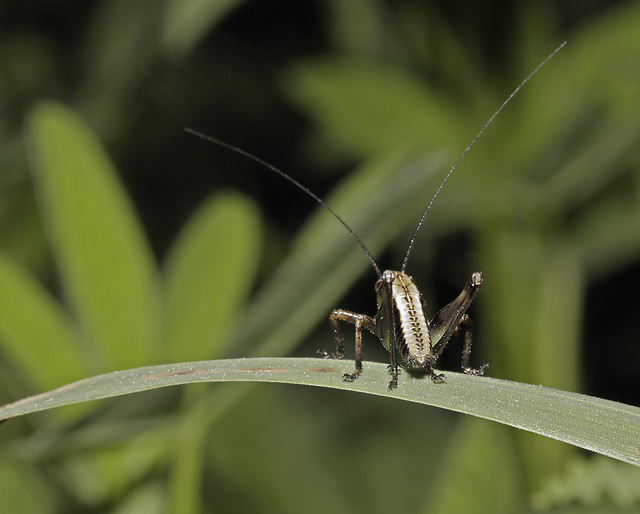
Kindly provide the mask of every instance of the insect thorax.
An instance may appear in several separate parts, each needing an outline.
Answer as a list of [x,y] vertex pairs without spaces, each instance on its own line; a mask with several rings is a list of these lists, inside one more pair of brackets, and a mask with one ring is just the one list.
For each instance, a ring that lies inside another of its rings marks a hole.
[[412,278],[403,272],[386,270],[376,284],[378,309],[377,318],[378,335],[384,346],[390,351],[390,339],[389,328],[393,325],[395,332],[398,352],[405,366],[410,369],[423,369],[431,366],[433,362],[431,339],[420,293]]

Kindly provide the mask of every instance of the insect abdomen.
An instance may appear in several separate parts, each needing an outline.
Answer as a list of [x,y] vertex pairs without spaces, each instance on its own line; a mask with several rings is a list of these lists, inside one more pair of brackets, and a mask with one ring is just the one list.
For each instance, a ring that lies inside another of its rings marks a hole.
[[394,272],[395,276],[392,285],[392,294],[395,311],[396,333],[398,349],[407,368],[424,368],[432,364],[433,360],[431,339],[423,309],[419,291],[410,276],[400,272]]

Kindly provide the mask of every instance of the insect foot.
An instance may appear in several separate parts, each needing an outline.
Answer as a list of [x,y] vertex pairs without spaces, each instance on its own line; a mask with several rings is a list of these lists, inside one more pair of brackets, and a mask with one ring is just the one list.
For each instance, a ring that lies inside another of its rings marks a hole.
[[463,368],[463,373],[475,376],[480,376],[484,375],[484,371],[488,366],[489,368],[489,364],[484,364],[479,368],[477,369],[466,367]]
[[445,381],[444,379],[446,378],[444,374],[437,374],[432,371],[431,370],[430,376],[433,382],[437,384],[444,383]]
[[324,359],[342,359],[344,355],[342,354],[328,352],[324,350],[318,349],[317,352],[318,354],[323,356]]
[[343,379],[348,382],[353,382],[360,375],[361,371],[362,370],[356,370],[354,373],[350,374],[346,373],[343,375]]

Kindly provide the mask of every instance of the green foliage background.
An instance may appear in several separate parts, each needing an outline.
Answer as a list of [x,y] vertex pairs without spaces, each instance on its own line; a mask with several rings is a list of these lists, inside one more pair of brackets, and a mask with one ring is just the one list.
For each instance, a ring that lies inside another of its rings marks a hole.
[[[491,376],[599,395],[637,405],[638,315],[640,80],[640,9],[635,2],[577,4],[521,1],[451,7],[434,2],[326,1],[305,2],[168,0],[164,2],[108,0],[100,2],[15,2],[2,6],[0,45],[0,403],[5,403],[101,372],[158,363],[238,356],[310,355],[333,344],[325,320],[333,306],[374,313],[373,272],[361,251],[327,212],[315,212],[312,200],[253,162],[184,134],[187,125],[239,146],[288,171],[323,197],[346,219],[385,268],[398,266],[418,217],[451,164],[510,91],[562,40],[570,41],[501,114],[443,190],[419,237],[408,267],[434,311],[454,296],[472,271],[482,270],[486,282],[473,310],[476,332],[474,363],[491,362]],[[414,512],[635,512],[640,506],[640,477],[635,467],[586,455],[572,447],[486,422],[391,400],[306,388],[231,385],[169,389],[33,415],[0,425],[0,495],[4,509],[13,512],[351,512],[392,510]],[[365,358],[386,359],[373,338],[367,338]],[[453,345],[441,365],[456,370],[460,351]]]

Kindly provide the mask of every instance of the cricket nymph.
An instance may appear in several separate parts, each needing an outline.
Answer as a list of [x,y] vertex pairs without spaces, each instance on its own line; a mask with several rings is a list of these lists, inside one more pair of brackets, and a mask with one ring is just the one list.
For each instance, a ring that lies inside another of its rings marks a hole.
[[431,321],[427,321],[424,311],[424,302],[411,277],[404,272],[417,235],[433,203],[449,178],[460,162],[493,120],[531,77],[564,46],[565,42],[554,51],[527,76],[489,119],[450,169],[426,207],[409,243],[400,271],[387,270],[382,272],[365,245],[349,226],[325,203],[303,187],[297,184],[336,217],[359,244],[371,262],[379,278],[375,285],[378,311],[374,317],[339,309],[333,311],[329,318],[337,348],[335,353],[318,350],[326,358],[342,358],[344,354],[344,342],[338,322],[347,322],[355,325],[355,371],[342,377],[347,381],[354,381],[362,372],[362,330],[366,329],[378,337],[390,354],[390,370],[392,377],[388,388],[398,387],[398,356],[401,363],[410,373],[428,375],[436,383],[442,383],[444,375],[435,373],[433,366],[449,341],[462,334],[464,341],[462,360],[462,372],[472,375],[482,375],[487,364],[475,369],[468,367],[471,350],[473,325],[466,312],[482,283],[482,275],[478,272],[473,273],[458,298],[441,309]]
[[462,334],[464,345],[462,356],[462,370],[465,374],[482,375],[487,364],[475,369],[468,366],[471,352],[473,325],[467,312],[482,283],[482,275],[478,272],[473,273],[459,296],[440,310],[431,321],[427,321],[424,302],[419,291],[412,278],[402,271],[385,270],[381,275],[375,286],[378,310],[374,317],[339,309],[334,310],[329,317],[337,345],[336,353],[320,352],[326,358],[342,358],[344,354],[344,342],[339,322],[344,321],[354,324],[355,328],[356,368],[354,373],[344,375],[344,380],[353,381],[362,373],[362,330],[366,329],[378,337],[390,354],[390,369],[392,376],[389,388],[397,387],[398,362],[412,374],[427,375],[436,383],[443,382],[444,375],[435,373],[434,364],[448,343]]
[[314,193],[280,169],[241,149],[190,129],[185,130],[197,136],[232,150],[253,160],[283,177],[317,202],[339,221],[360,246],[372,264],[378,277],[375,287],[377,298],[377,313],[374,317],[341,309],[334,309],[329,317],[336,344],[336,351],[332,353],[321,350],[318,352],[326,358],[344,358],[344,341],[339,322],[352,323],[355,328],[355,371],[342,377],[347,381],[354,381],[362,372],[362,332],[364,328],[378,337],[391,356],[389,368],[392,378],[388,388],[395,388],[398,384],[398,356],[401,365],[413,374],[427,375],[436,383],[442,383],[444,375],[435,373],[434,364],[448,343],[462,334],[464,345],[462,360],[462,372],[472,375],[483,375],[486,364],[477,369],[468,367],[471,352],[473,325],[467,311],[482,283],[482,275],[478,272],[473,273],[459,296],[440,310],[433,319],[427,321],[424,302],[418,289],[410,276],[405,273],[406,266],[418,233],[433,203],[457,166],[489,125],[526,82],[554,55],[563,47],[563,43],[529,74],[511,94],[484,125],[445,176],[423,213],[412,236],[399,271],[382,271],[365,245],[347,223],[326,203]]

